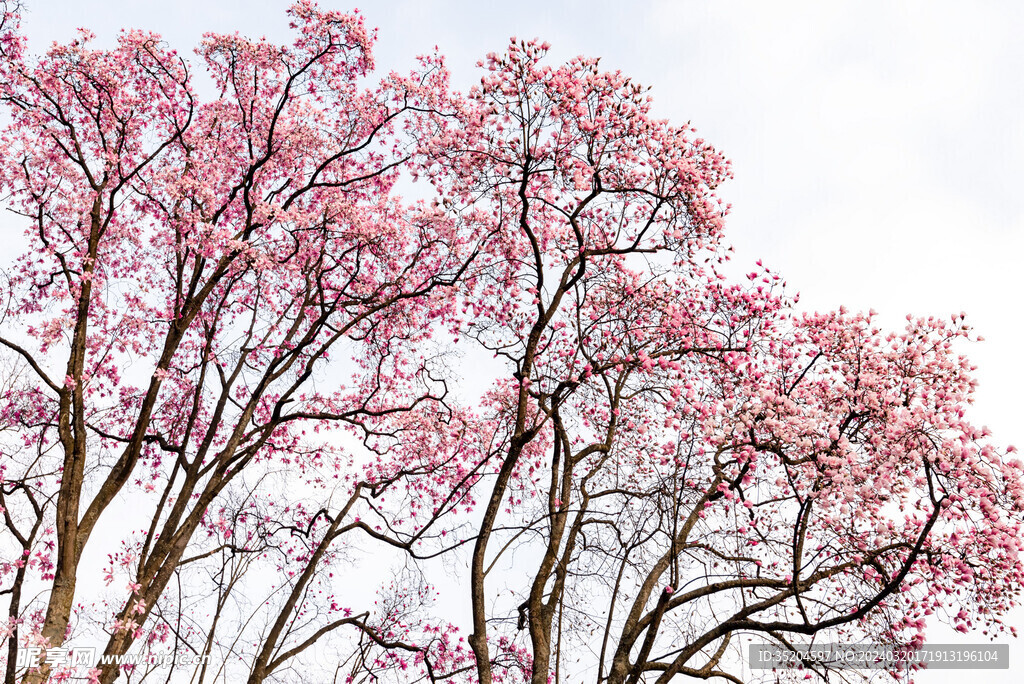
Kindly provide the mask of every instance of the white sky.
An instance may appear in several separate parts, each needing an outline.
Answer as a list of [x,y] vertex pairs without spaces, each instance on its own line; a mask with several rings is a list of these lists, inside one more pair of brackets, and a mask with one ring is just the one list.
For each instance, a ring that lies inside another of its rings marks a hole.
[[[1019,418],[1024,372],[1019,349],[1024,333],[1019,299],[1021,260],[1024,255],[1024,199],[1024,2],[678,2],[516,1],[477,6],[467,1],[407,0],[362,6],[369,23],[379,27],[378,68],[407,71],[414,56],[438,46],[448,57],[457,85],[464,87],[479,79],[473,64],[488,51],[501,51],[510,35],[548,39],[558,59],[581,53],[603,57],[602,64],[654,87],[656,113],[679,123],[689,120],[733,160],[736,177],[721,192],[735,206],[726,230],[741,265],[761,258],[801,293],[801,308],[876,308],[888,326],[899,326],[905,313],[946,315],[963,310],[986,342],[966,350],[978,365],[981,384],[974,419],[993,428],[998,442],[1024,444]],[[286,39],[285,0],[181,0],[156,3],[137,0],[29,0],[25,28],[35,52],[54,40],[70,39],[74,27],[87,26],[106,43],[122,25],[159,31],[184,54],[209,30]],[[918,678],[922,684],[937,684],[982,674],[989,684],[1010,683],[1011,672],[935,672]],[[1024,666],[1024,644],[1011,644],[1011,663]],[[321,0],[326,7],[351,8],[338,0]],[[937,633],[930,642],[951,641],[948,633]],[[1018,611],[1015,622],[1024,629],[1024,612]]]

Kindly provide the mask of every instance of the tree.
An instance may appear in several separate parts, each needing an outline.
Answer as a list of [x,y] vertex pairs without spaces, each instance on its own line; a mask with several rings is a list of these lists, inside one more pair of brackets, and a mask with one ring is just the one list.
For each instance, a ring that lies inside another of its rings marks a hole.
[[[478,228],[471,220],[447,218],[434,208],[401,202],[392,190],[400,168],[422,164],[416,142],[443,131],[459,102],[447,100],[444,65],[431,57],[411,77],[390,76],[369,90],[358,84],[372,67],[371,37],[359,17],[322,11],[300,2],[290,10],[298,39],[288,48],[231,36],[210,36],[199,50],[217,94],[200,103],[189,64],[151,34],[124,32],[113,50],[90,50],[88,34],[35,62],[25,59],[15,12],[3,15],[3,97],[13,121],[4,136],[3,183],[14,211],[30,223],[28,248],[9,278],[4,341],[10,370],[3,425],[14,434],[5,453],[3,496],[7,527],[25,553],[11,588],[7,680],[15,680],[14,646],[28,634],[57,647],[73,633],[80,565],[102,520],[127,490],[146,526],[112,555],[109,582],[125,569],[130,590],[114,600],[106,654],[123,654],[148,633],[144,625],[182,627],[160,603],[193,562],[209,559],[236,573],[245,556],[275,549],[303,567],[277,589],[286,596],[254,659],[252,679],[259,682],[281,662],[270,657],[334,540],[366,525],[345,516],[370,483],[359,482],[326,432],[342,424],[377,440],[403,415],[437,411],[447,390],[430,357],[414,351],[451,312],[445,294],[471,261]],[[325,490],[317,508],[297,511],[258,486],[275,470],[296,465],[309,486]],[[314,369],[326,367],[331,351],[347,342],[349,359],[324,386],[314,383]],[[23,605],[28,567],[46,585],[45,606]],[[418,464],[409,457],[398,471],[436,474],[444,464]],[[304,532],[306,543],[276,542],[287,529]],[[118,668],[103,667],[98,680],[112,681]],[[382,473],[371,485],[377,495],[390,477]],[[356,616],[331,623],[368,627]],[[201,530],[221,525],[220,534],[205,540]],[[216,619],[205,634],[208,653]],[[46,667],[27,678],[46,679]]]
[[[957,607],[954,625],[1000,629],[1021,585],[1022,464],[965,419],[972,369],[953,345],[971,334],[959,315],[950,322],[910,318],[904,334],[885,334],[865,314],[796,314],[779,277],[759,264],[745,285],[728,283],[721,237],[726,211],[713,192],[730,174],[727,160],[692,130],[652,118],[647,91],[587,58],[546,67],[546,45],[513,40],[505,54],[487,56],[482,83],[464,96],[451,92],[442,59],[428,56],[410,76],[389,75],[369,87],[372,37],[360,19],[299,2],[292,6],[293,45],[209,35],[197,52],[213,83],[205,99],[191,64],[148,33],[124,32],[113,50],[92,49],[87,34],[36,59],[27,55],[15,7],[3,14],[1,96],[9,111],[0,181],[25,230],[25,247],[5,286],[1,504],[10,559],[0,569],[8,604],[6,682],[60,679],[71,671],[54,662],[19,670],[17,645],[78,646],[103,638],[105,656],[141,653],[162,643],[212,659],[173,666],[100,664],[92,680],[178,678],[239,680],[558,681],[568,677],[617,683],[726,676],[730,643],[749,633],[784,646],[809,635],[917,646],[929,615]],[[379,566],[386,555],[404,568],[370,600],[341,595],[340,576]],[[457,569],[469,603],[466,623],[434,603],[437,558]],[[455,368],[466,345],[495,358],[477,398]],[[128,507],[141,529],[107,534]],[[397,189],[407,181],[433,201],[404,201]],[[98,577],[89,569],[90,554],[108,557]]]

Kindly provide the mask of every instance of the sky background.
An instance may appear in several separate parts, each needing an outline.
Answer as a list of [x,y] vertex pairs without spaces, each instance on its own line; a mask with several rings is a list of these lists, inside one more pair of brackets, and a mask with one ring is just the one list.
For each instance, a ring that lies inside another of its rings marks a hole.
[[[992,428],[997,443],[1024,445],[1019,387],[1024,386],[1020,276],[1024,245],[1024,40],[1024,2],[606,2],[561,0],[482,3],[409,0],[361,5],[370,25],[379,26],[378,69],[408,71],[416,55],[439,48],[448,58],[456,86],[465,88],[480,79],[474,63],[489,51],[502,51],[510,36],[550,40],[552,63],[577,54],[600,56],[605,69],[619,69],[653,89],[655,114],[677,123],[690,122],[733,161],[735,176],[719,193],[734,206],[725,233],[741,268],[759,259],[783,275],[805,309],[876,309],[887,327],[900,327],[906,313],[945,316],[963,310],[984,341],[965,350],[978,365],[979,389],[973,419]],[[181,0],[156,3],[137,0],[26,0],[25,30],[36,53],[55,40],[69,40],[79,25],[93,29],[101,44],[111,42],[120,26],[156,30],[184,54],[209,30],[288,40],[284,0]],[[983,674],[988,684],[1010,683],[1011,672],[935,672],[918,678],[922,684],[938,684]],[[1024,644],[1011,642],[1013,669],[1024,669]],[[952,633],[937,630],[931,642],[953,641]],[[322,0],[323,6],[351,10],[349,3]],[[1010,621],[1024,629],[1024,610]]]

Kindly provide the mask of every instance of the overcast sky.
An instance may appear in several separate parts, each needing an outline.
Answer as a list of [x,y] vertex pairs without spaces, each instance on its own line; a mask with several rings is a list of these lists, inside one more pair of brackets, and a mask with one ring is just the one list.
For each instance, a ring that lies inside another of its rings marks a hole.
[[[378,64],[381,69],[409,70],[414,56],[437,47],[448,57],[457,85],[467,86],[480,78],[473,65],[485,52],[502,50],[510,36],[550,40],[554,59],[587,53],[653,87],[656,114],[680,123],[688,120],[733,160],[736,177],[720,193],[735,206],[726,232],[741,265],[761,258],[801,294],[801,308],[876,308],[888,326],[899,326],[905,313],[946,315],[963,310],[985,341],[966,350],[979,366],[980,389],[973,419],[992,428],[998,442],[1024,444],[1019,387],[1024,385],[1020,286],[1024,239],[1024,2],[653,2],[513,1],[479,7],[469,2],[409,0],[362,6],[369,23],[379,27]],[[158,3],[138,0],[27,0],[26,30],[34,52],[86,25],[108,43],[122,25],[158,31],[184,53],[208,30],[287,40],[284,0],[177,0]],[[920,677],[923,684],[960,680],[950,671]],[[1010,683],[1011,672],[985,673],[988,684]],[[1024,667],[1024,646],[1012,644],[1016,668]],[[324,0],[324,6],[351,9],[349,4]],[[1024,628],[1024,613],[1018,612],[1015,623]]]

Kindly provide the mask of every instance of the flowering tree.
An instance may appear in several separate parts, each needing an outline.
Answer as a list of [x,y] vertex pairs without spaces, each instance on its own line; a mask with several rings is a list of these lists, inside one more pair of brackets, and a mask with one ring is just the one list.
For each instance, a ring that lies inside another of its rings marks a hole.
[[[863,314],[796,315],[778,276],[760,266],[742,286],[721,275],[724,210],[713,191],[729,174],[728,162],[692,130],[652,118],[645,89],[585,58],[546,67],[546,45],[513,41],[505,54],[487,56],[483,81],[464,97],[451,92],[442,60],[428,56],[412,74],[371,81],[373,37],[358,16],[327,12],[302,0],[291,7],[293,45],[209,34],[197,52],[210,83],[198,85],[193,65],[148,33],[124,32],[113,49],[93,49],[88,34],[32,59],[9,7],[0,26],[0,97],[7,106],[0,185],[25,230],[21,255],[4,279],[0,504],[4,517],[0,587],[7,600],[5,681],[65,679],[72,671],[54,660],[19,668],[17,646],[75,647],[100,641],[107,657],[165,645],[202,657],[167,673],[151,663],[102,663],[89,673],[93,681],[182,677],[203,680],[559,681],[570,676],[618,683],[727,676],[729,644],[744,633],[785,645],[804,634],[917,645],[928,615],[956,608],[955,626],[998,628],[1024,577],[1019,555],[1024,493],[1020,462],[995,448],[963,416],[973,388],[969,364],[953,347],[970,333],[962,321],[910,320],[903,335],[884,334]],[[448,562],[468,595],[466,619],[436,603],[436,558]],[[390,560],[405,568],[367,597],[344,592],[345,582]],[[468,345],[496,360],[467,388],[454,352]],[[403,179],[434,195],[433,201],[407,202],[395,191]]]
[[[124,32],[113,50],[91,50],[88,33],[36,61],[25,56],[14,12],[3,15],[3,98],[12,121],[4,136],[1,178],[13,210],[28,223],[27,248],[7,280],[4,319],[5,375],[3,494],[7,529],[24,555],[12,564],[7,673],[14,680],[14,645],[27,638],[57,647],[93,619],[108,634],[106,654],[125,654],[139,639],[167,636],[167,612],[184,608],[167,591],[192,564],[208,560],[233,566],[275,548],[288,580],[275,587],[284,597],[251,663],[254,682],[276,668],[311,581],[341,535],[361,530],[377,533],[348,513],[368,491],[377,494],[396,478],[438,473],[445,465],[405,459],[389,471],[384,451],[373,481],[361,478],[328,431],[346,425],[369,440],[390,434],[421,411],[438,415],[447,390],[429,355],[414,351],[451,312],[449,290],[472,260],[477,230],[471,219],[446,217],[431,207],[405,203],[391,191],[401,167],[423,164],[415,139],[431,139],[446,128],[459,103],[448,98],[443,64],[428,58],[411,77],[390,76],[368,89],[359,84],[372,67],[371,36],[357,16],[318,11],[311,3],[298,3],[290,10],[297,39],[291,47],[210,34],[198,52],[215,87],[215,98],[199,101],[190,64],[148,33]],[[98,541],[93,534],[119,504],[131,507],[143,527],[111,550],[106,580],[129,588],[106,603],[113,616],[78,609],[81,560]],[[281,467],[295,468],[299,481],[324,491],[314,507],[288,504],[263,487]],[[30,579],[47,585],[43,598],[25,605]],[[352,624],[374,633],[359,617],[344,617],[325,627]],[[111,664],[96,676],[110,682],[118,672]],[[328,369],[332,350],[344,346],[344,356]],[[309,646],[324,626],[288,650]],[[46,679],[47,666],[28,678]],[[203,634],[211,641],[216,621]]]
[[[955,339],[969,336],[963,321],[910,320],[904,335],[883,335],[867,317],[839,313],[799,318],[779,294],[779,277],[764,269],[750,274],[751,287],[728,286],[715,270],[723,214],[710,192],[729,171],[721,156],[689,132],[652,119],[643,92],[619,74],[600,73],[595,61],[576,60],[556,69],[541,64],[547,46],[514,42],[505,56],[490,55],[482,85],[471,94],[484,111],[483,131],[469,130],[455,148],[459,175],[452,185],[490,211],[504,241],[499,260],[466,301],[473,314],[468,335],[507,361],[512,376],[499,386],[495,419],[507,427],[472,555],[473,645],[481,681],[490,681],[487,630],[512,626],[529,634],[535,684],[572,673],[614,683],[730,675],[718,667],[733,636],[754,633],[785,645],[796,635],[818,635],[920,645],[926,615],[956,605],[954,624],[993,627],[1015,599],[1020,584],[1021,462],[1001,456],[963,416],[973,388],[969,363],[951,349]],[[500,556],[512,549],[519,555],[499,606],[484,585]],[[563,666],[563,650],[574,654],[589,649],[596,658]]]

